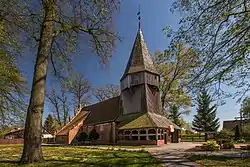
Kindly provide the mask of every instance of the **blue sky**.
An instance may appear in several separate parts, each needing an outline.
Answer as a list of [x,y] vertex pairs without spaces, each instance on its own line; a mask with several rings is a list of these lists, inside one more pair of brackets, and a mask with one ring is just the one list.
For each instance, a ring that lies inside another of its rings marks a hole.
[[[119,84],[120,77],[122,75],[129,57],[136,34],[137,33],[138,25],[137,15],[139,3],[141,7],[141,25],[145,40],[147,44],[148,48],[153,56],[155,50],[163,50],[167,47],[169,43],[169,39],[165,36],[162,30],[165,26],[170,25],[174,29],[178,29],[178,22],[181,17],[177,14],[173,14],[170,12],[171,0],[124,0],[121,4],[120,12],[116,15],[115,20],[115,26],[120,35],[123,39],[122,42],[117,43],[117,47],[109,64],[106,68],[101,67],[98,63],[98,58],[93,56],[78,56],[74,61],[74,66],[76,70],[84,75],[92,84],[95,87],[101,86],[105,84]],[[238,115],[240,104],[236,104],[236,101],[232,99],[227,99],[225,105],[218,108],[218,116],[222,122],[223,120],[232,119]],[[28,78],[31,84],[34,63],[34,59],[29,58],[23,59],[23,63],[26,67],[24,71]],[[192,113],[188,116],[184,116],[184,119],[191,122],[195,113],[195,108],[192,108]],[[44,115],[48,115],[49,108],[47,104],[45,104],[45,111]],[[51,81],[47,82],[47,87],[51,87]],[[229,91],[234,89],[227,88]]]

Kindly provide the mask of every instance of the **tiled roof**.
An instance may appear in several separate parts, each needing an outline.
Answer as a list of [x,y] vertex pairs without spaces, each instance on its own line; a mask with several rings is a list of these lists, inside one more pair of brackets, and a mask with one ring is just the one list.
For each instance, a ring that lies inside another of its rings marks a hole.
[[121,116],[115,121],[119,123],[118,125],[119,129],[128,129],[143,128],[152,127],[156,127],[156,125],[151,119],[147,113],[135,113],[137,114],[132,114]]
[[150,117],[157,126],[158,127],[163,127],[161,128],[166,127],[170,126],[168,125],[173,125],[175,129],[180,129],[180,127],[175,124],[170,120],[168,119],[164,116],[158,114],[152,113],[147,113],[151,116]]
[[85,107],[81,110],[90,111],[90,113],[84,123],[86,125],[90,125],[102,123],[111,122],[115,120],[119,115],[120,114],[119,107],[120,96],[118,96],[101,102],[90,106]]
[[24,128],[20,128],[18,129],[14,129],[4,134],[4,135],[8,135],[16,133],[23,131],[24,131]]
[[127,74],[134,73],[142,71],[148,71],[152,73],[158,74],[158,72],[157,72],[153,62],[152,57],[149,52],[146,44],[144,40],[143,35],[141,29],[139,29],[133,46],[128,63],[127,64],[125,71],[122,78],[124,78]]
[[118,125],[119,129],[132,129],[156,127],[162,128],[166,128],[170,125],[173,125],[175,129],[181,129],[176,125],[172,122],[172,121],[161,115],[153,113],[147,112],[149,113],[143,113],[131,114],[123,116],[118,117],[118,118],[116,121],[120,123]]
[[84,111],[82,110],[75,115],[77,116],[74,116],[70,122],[69,122],[56,133],[56,135],[68,135],[69,130],[73,128],[73,126],[79,123],[79,122],[83,122],[85,118],[86,118],[89,113],[88,111]]

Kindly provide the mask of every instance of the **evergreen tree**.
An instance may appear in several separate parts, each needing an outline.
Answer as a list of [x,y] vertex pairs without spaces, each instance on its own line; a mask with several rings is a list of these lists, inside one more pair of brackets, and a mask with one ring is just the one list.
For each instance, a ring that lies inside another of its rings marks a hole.
[[234,130],[235,130],[235,135],[234,133],[235,137],[235,140],[239,140],[241,137],[241,133],[239,125],[237,125]]
[[[197,99],[198,106],[197,110],[197,114],[194,117],[194,119],[192,123],[193,125],[193,129],[197,131],[198,132],[206,132],[211,131],[209,132],[217,131],[219,127],[219,118],[216,118],[216,105],[213,105],[211,108],[210,105],[212,101],[211,97],[206,90],[203,90],[200,94]],[[205,133],[205,140],[207,140],[207,133]]]
[[44,127],[49,133],[53,133],[55,130],[54,123],[54,119],[51,114],[49,114],[46,119],[44,123]]
[[169,114],[168,118],[174,122],[172,123],[174,123],[179,126],[181,126],[181,119],[180,121],[181,117],[180,117],[182,113],[179,112],[179,108],[175,105],[174,105],[170,107]]

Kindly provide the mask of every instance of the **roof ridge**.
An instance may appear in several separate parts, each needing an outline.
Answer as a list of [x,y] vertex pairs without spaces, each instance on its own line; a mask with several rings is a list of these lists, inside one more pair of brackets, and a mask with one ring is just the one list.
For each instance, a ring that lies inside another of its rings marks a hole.
[[[68,125],[73,122],[76,117],[82,112],[85,110],[82,110],[81,108],[81,110],[77,112],[77,114],[73,117],[72,118],[69,122],[64,125],[57,133],[56,131],[56,134],[60,133],[62,131],[67,128]],[[86,111],[88,113],[85,113],[89,115],[90,112],[89,111]],[[82,115],[83,116],[86,114]]]
[[153,119],[151,117],[148,111],[147,113],[146,113],[148,118],[153,122],[154,126],[158,126],[157,125]]
[[98,102],[84,107],[80,110],[83,110],[89,107],[99,104],[106,102],[110,100],[112,100],[116,98],[120,97],[120,95],[113,97],[105,100],[103,101]]

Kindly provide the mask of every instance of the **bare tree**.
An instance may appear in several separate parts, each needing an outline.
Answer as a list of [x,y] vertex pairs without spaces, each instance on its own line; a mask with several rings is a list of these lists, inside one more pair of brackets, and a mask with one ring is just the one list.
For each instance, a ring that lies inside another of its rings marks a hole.
[[120,94],[120,86],[118,85],[108,84],[102,87],[100,87],[94,90],[93,93],[95,97],[98,101],[103,101],[113,97],[119,96]]
[[63,125],[67,125],[66,124],[68,120],[69,115],[70,117],[69,110],[69,104],[70,106],[67,94],[70,93],[67,90],[67,88],[65,84],[66,83],[61,83],[61,96],[58,97],[61,103],[61,108],[63,109],[61,109],[63,113],[62,116],[63,114],[62,118],[63,116]]
[[37,51],[29,105],[27,112],[24,136],[24,145],[21,163],[30,163],[43,161],[43,157],[41,147],[42,117],[44,108],[46,80],[49,60],[50,60],[56,74],[58,74],[56,68],[60,65],[71,61],[70,53],[73,53],[79,49],[78,46],[79,43],[89,49],[89,43],[94,54],[100,57],[101,62],[106,63],[111,56],[111,53],[114,47],[117,36],[112,26],[112,17],[114,12],[119,4],[119,1],[115,0],[101,0],[97,1],[79,0],[51,0],[31,1],[5,0],[0,1],[0,12],[1,18],[7,26],[6,30],[10,37],[16,34],[20,36],[19,41],[24,48],[28,44],[23,42],[26,40],[34,44],[27,46],[33,46]]
[[[69,78],[68,79],[68,88],[70,93],[72,93],[74,99],[73,99],[75,106],[75,107],[79,108],[81,105],[85,105],[89,103],[90,95],[91,85],[83,76],[79,74],[76,74]],[[75,110],[73,111],[76,112]],[[73,113],[75,114],[77,113]]]
[[46,95],[48,101],[52,106],[52,107],[54,110],[56,118],[57,121],[61,128],[61,126],[62,126],[60,106],[59,101],[59,97],[57,93],[55,88],[52,88],[51,92],[47,92]]

